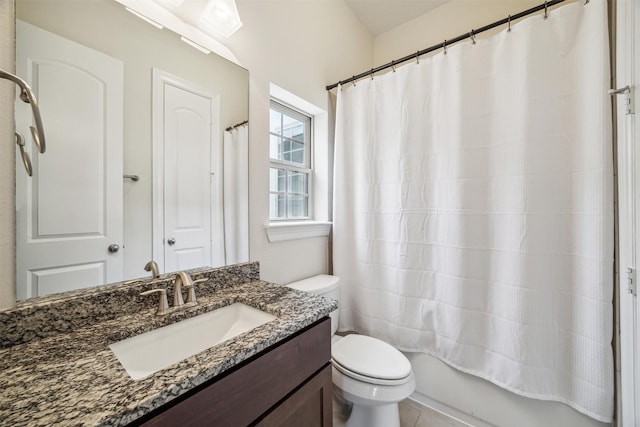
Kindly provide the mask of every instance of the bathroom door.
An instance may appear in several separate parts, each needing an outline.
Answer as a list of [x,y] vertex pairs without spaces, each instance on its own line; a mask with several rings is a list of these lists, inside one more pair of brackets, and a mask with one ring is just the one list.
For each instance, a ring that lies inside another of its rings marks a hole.
[[16,212],[17,300],[121,280],[123,260],[122,251],[108,251],[111,244],[122,246],[123,234],[122,206],[123,90],[123,63],[119,60],[21,21],[17,21],[16,67],[18,75],[26,79],[35,91],[42,114],[47,145],[45,154],[36,154],[29,130],[32,118],[29,105],[16,100],[16,129],[24,135],[33,165],[33,177],[27,177],[21,158],[16,160]]
[[154,69],[154,165],[162,164],[164,168],[154,167],[155,185],[154,195],[162,199],[157,223],[161,235],[156,236],[159,257],[154,256],[163,272],[168,272],[200,267],[219,265],[219,243],[212,243],[212,230],[216,230],[215,235],[222,237],[219,231],[222,227],[221,190],[219,127],[216,118],[218,114],[218,99],[192,83]]

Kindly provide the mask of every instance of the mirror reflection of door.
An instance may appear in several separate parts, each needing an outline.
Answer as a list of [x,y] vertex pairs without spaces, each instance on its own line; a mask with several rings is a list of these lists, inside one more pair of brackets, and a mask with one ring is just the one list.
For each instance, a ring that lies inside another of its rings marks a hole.
[[16,101],[16,129],[24,135],[33,166],[33,177],[27,177],[20,158],[16,162],[17,260],[17,300],[121,280],[124,251],[109,251],[109,245],[122,246],[123,232],[122,208],[123,80],[123,65],[121,61],[21,21],[17,21],[16,67],[18,75],[26,79],[35,91],[43,117],[47,144],[46,154],[36,154],[29,131],[32,120],[30,106]]
[[154,256],[163,272],[177,271],[205,266],[217,266],[224,265],[222,230],[222,198],[220,168],[220,127],[215,119],[219,114],[218,98],[199,89],[195,84],[154,69],[154,118],[154,203],[159,203],[158,215],[154,246],[159,256]]

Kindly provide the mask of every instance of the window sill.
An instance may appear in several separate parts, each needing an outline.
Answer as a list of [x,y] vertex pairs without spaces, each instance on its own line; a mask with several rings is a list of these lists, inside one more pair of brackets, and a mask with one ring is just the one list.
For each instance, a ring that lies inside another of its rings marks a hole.
[[268,239],[270,243],[285,241],[328,236],[331,229],[332,222],[306,221],[297,221],[295,222],[271,222],[266,224],[265,227]]

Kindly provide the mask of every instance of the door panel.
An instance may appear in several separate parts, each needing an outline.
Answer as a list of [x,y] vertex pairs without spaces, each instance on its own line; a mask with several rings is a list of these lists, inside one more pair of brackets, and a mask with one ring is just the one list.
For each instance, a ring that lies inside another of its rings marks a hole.
[[44,295],[53,293],[70,291],[76,289],[73,284],[76,283],[98,283],[104,276],[105,262],[95,262],[97,263],[78,264],[67,267],[55,267],[38,270],[30,270],[30,281],[38,290],[40,294]]
[[[31,157],[34,168],[33,178],[27,177],[22,167],[16,169],[16,192],[17,298],[21,299],[121,280],[123,252],[110,253],[107,248],[112,242],[122,246],[123,233],[122,214],[123,74],[123,65],[121,61],[23,22],[17,21],[17,52],[16,65],[18,73],[30,83],[38,98],[47,140],[47,151],[43,154],[36,154],[28,129],[32,119],[29,105],[16,101],[16,128],[28,138],[26,148]],[[56,52],[55,60],[48,52]]]

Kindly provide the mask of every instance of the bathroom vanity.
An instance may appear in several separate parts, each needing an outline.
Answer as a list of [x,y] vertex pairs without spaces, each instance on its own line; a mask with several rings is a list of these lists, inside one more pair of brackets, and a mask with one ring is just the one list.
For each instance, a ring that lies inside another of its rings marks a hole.
[[227,373],[186,394],[183,398],[159,408],[133,425],[156,426],[195,426],[199,425],[236,426],[258,425],[263,426],[331,426],[332,408],[332,384],[330,360],[330,320],[325,318],[319,322],[232,369]]
[[[39,299],[0,314],[0,419],[3,425],[85,425],[122,426],[206,425],[227,426],[257,425],[274,426],[331,426],[330,322],[327,315],[338,306],[335,301],[312,296],[286,287],[259,281],[259,264],[251,263],[224,268],[201,270],[191,273],[193,279],[208,279],[198,287],[199,304],[165,316],[155,316],[157,296],[140,296],[141,292],[161,286],[171,291],[172,275],[154,281],[144,280],[130,284],[118,284]],[[275,316],[274,320],[138,380],[132,379],[109,348],[112,343],[232,304],[236,301]]]

